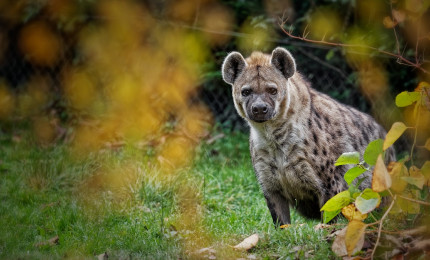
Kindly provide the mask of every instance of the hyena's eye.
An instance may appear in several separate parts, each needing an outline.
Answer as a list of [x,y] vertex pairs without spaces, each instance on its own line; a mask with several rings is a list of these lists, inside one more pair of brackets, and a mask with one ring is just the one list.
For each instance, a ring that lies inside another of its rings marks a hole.
[[250,95],[251,94],[251,90],[249,89],[243,89],[241,93],[243,97],[244,96],[245,97]]
[[277,89],[275,88],[269,88],[268,87],[267,92],[272,95],[276,95],[277,93]]

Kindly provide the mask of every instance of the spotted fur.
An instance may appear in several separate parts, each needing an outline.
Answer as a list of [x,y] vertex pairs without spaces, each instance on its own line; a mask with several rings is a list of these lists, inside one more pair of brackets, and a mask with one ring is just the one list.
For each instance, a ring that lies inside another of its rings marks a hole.
[[[344,173],[352,166],[334,166],[336,159],[344,152],[359,151],[361,155],[370,141],[384,137],[386,132],[372,117],[346,105],[340,103],[328,96],[313,89],[296,69],[295,61],[288,51],[278,47],[269,56],[256,51],[246,59],[238,52],[230,53],[225,59],[222,70],[224,80],[232,86],[234,102],[237,112],[250,124],[250,152],[255,173],[262,190],[275,225],[290,224],[290,206],[294,207],[303,215],[310,218],[321,218],[320,209],[327,200],[339,192],[348,188],[343,178]],[[371,182],[370,173],[366,172],[366,180],[361,184],[361,188],[369,187]],[[392,159],[395,153],[391,150],[389,155]]]

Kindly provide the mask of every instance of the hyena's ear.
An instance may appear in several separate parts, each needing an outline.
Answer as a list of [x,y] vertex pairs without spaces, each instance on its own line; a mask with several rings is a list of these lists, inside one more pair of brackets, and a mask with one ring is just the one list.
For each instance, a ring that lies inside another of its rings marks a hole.
[[246,66],[246,62],[242,55],[240,53],[236,52],[231,52],[225,59],[222,66],[222,75],[225,82],[231,84],[232,86],[234,82]]
[[278,47],[273,50],[271,60],[271,64],[277,68],[284,76],[284,77],[289,78],[294,75],[294,74],[296,70],[296,64],[293,57],[292,56],[289,51],[281,47]]

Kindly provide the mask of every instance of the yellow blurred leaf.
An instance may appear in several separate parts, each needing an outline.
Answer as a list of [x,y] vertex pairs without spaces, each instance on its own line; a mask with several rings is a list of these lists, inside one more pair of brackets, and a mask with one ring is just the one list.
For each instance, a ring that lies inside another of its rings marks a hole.
[[404,123],[400,122],[395,122],[387,134],[384,141],[383,145],[383,149],[384,151],[390,147],[404,132],[407,128],[407,127]]
[[392,28],[396,26],[397,24],[397,22],[392,20],[391,17],[387,16],[383,18],[383,23],[384,27],[388,28]]
[[233,247],[234,249],[242,251],[246,251],[251,249],[255,247],[257,244],[259,240],[259,238],[258,234],[253,234],[245,239],[240,243]]
[[423,175],[425,179],[425,184],[426,186],[430,186],[430,161],[426,161],[421,168],[421,172]]
[[374,168],[372,182],[372,190],[376,192],[381,192],[391,187],[392,181],[382,158],[382,155],[380,154],[377,159],[376,164]]
[[57,34],[53,30],[49,24],[44,21],[35,21],[25,26],[21,31],[19,37],[19,47],[21,51],[30,62],[37,65],[48,66],[54,66],[58,60],[61,56],[62,46],[61,40]]
[[353,203],[350,204],[342,209],[342,214],[350,221],[355,220],[359,220],[359,221],[363,220],[367,218],[367,214],[363,214],[357,209]]
[[339,32],[342,26],[340,21],[339,14],[334,10],[325,6],[323,7],[319,7],[316,11],[312,13],[310,19],[310,23],[308,27],[310,35],[312,39],[321,40],[333,40]]
[[285,224],[283,225],[282,225],[278,228],[285,229],[291,226],[290,224]]
[[[410,214],[416,214],[420,213],[420,205],[417,203],[398,197],[396,202],[400,208],[402,212]],[[413,192],[409,192],[406,194],[404,194],[405,197],[413,199],[417,199],[419,190],[417,190]]]
[[345,243],[348,255],[350,256],[361,249],[364,243],[364,232],[366,228],[366,224],[361,221],[356,220],[352,220],[348,225],[346,230],[345,239]]
[[392,190],[399,193],[403,191],[406,187],[407,186],[407,182],[400,177],[405,176],[405,175],[408,171],[406,167],[403,163],[396,162],[392,162],[391,164],[390,162],[389,172],[391,176],[392,180],[392,184],[391,189]]
[[425,143],[424,147],[428,150],[430,151],[430,138],[428,138]]
[[409,170],[409,176],[408,176],[401,177],[403,180],[410,184],[414,185],[420,189],[422,189],[425,181],[425,177],[424,176],[419,169],[415,166],[411,166]]
[[426,82],[423,81],[419,83],[417,87],[416,87],[414,91],[417,92],[419,92],[424,89],[429,88],[430,88],[430,84]]

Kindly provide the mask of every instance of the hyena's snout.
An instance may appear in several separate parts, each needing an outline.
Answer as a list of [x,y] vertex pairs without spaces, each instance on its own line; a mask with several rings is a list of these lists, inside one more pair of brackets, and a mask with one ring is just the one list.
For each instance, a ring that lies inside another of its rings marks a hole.
[[271,105],[266,102],[259,100],[259,101],[252,103],[248,109],[248,114],[250,119],[256,122],[261,123],[267,121],[271,119],[273,115],[273,109]]

